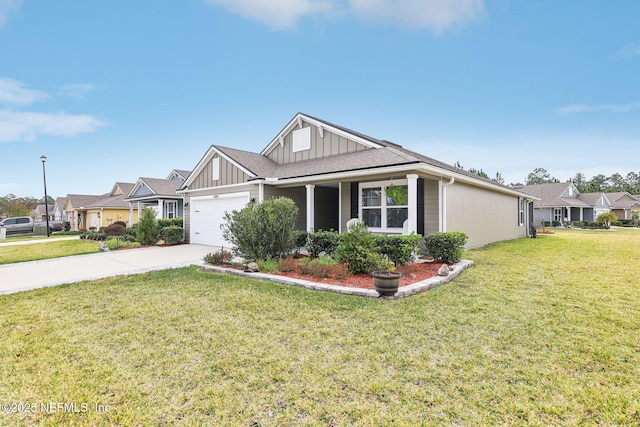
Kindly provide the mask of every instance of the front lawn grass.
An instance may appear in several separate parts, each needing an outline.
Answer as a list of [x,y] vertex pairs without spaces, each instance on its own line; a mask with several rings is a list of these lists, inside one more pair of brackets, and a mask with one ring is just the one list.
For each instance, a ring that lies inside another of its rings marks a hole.
[[471,425],[639,425],[640,413],[640,233],[633,229],[612,232],[561,230],[555,234],[495,244],[464,253],[477,264],[454,281],[410,298],[390,301],[319,292],[189,268],[84,283],[0,296],[0,396],[3,402],[61,402],[87,406],[87,412],[41,410],[35,413],[0,413],[1,425],[265,425]]
[[30,261],[78,255],[91,253],[95,253],[99,251],[99,243],[88,240],[63,240],[61,241],[50,241],[43,243],[37,243],[21,245],[0,245],[0,264],[7,264]]

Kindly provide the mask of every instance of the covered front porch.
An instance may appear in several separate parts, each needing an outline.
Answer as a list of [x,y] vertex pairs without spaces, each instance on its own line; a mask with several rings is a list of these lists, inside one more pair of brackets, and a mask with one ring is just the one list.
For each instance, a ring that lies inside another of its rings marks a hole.
[[299,210],[296,228],[307,231],[328,230],[345,231],[349,220],[355,218],[364,222],[372,232],[388,234],[409,234],[413,232],[423,235],[433,232],[445,230],[446,225],[440,207],[445,205],[441,202],[446,196],[446,181],[433,178],[422,177],[417,174],[405,174],[368,177],[363,177],[357,180],[348,180],[328,182],[324,181],[299,185],[278,183],[274,185],[267,183],[260,183],[260,200],[284,196],[293,199]]

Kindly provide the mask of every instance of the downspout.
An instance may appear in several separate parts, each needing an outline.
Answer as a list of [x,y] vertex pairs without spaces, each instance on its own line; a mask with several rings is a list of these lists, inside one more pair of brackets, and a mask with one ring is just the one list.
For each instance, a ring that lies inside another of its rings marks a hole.
[[452,176],[447,184],[443,182],[442,177],[439,183],[440,187],[439,196],[440,214],[439,223],[440,232],[446,232],[447,223],[446,218],[447,213],[446,204],[447,200],[446,195],[446,188],[451,185],[455,182],[455,178]]

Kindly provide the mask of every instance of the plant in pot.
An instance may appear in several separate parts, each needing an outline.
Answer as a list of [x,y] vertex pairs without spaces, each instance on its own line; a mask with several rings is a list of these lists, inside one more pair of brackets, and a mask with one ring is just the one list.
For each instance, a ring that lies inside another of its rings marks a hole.
[[380,235],[376,236],[376,243],[377,249],[380,254],[381,263],[376,270],[372,272],[376,289],[381,295],[394,295],[398,290],[401,274],[396,268],[410,262],[418,251],[418,247],[421,236],[415,233],[408,235]]

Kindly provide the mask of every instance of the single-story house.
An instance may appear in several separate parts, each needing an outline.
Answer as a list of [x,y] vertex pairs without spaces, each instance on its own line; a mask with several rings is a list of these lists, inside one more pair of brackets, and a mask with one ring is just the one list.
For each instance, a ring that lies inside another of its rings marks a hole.
[[627,192],[615,192],[606,194],[612,205],[612,210],[620,220],[631,220],[633,215],[633,211],[640,211],[640,199]]
[[134,209],[139,217],[142,209],[146,207],[152,207],[156,212],[156,218],[172,218],[184,216],[184,210],[183,195],[176,192],[181,187],[191,171],[181,170],[174,169],[166,179],[146,178],[139,178],[125,198],[128,204],[130,218],[134,217]]
[[185,234],[191,243],[227,246],[220,229],[225,211],[239,210],[249,203],[258,203],[273,197],[285,196],[293,199],[299,209],[297,228],[304,230],[332,229],[345,231],[349,220],[356,218],[362,221],[375,233],[403,234],[414,232],[424,235],[440,231],[463,231],[469,236],[467,247],[478,247],[491,242],[529,236],[534,197],[404,148],[398,144],[374,138],[305,114],[297,113],[259,154],[212,144],[178,191],[185,196]]
[[554,183],[527,185],[517,188],[523,192],[537,198],[533,204],[533,220],[536,227],[544,222],[557,222],[561,224],[574,221],[584,221],[593,222],[599,214],[611,211],[611,203],[605,193],[580,193],[572,182]]
[[105,227],[116,221],[124,221],[129,227],[136,223],[138,218],[137,212],[130,216],[129,205],[125,200],[125,196],[130,192],[135,184],[118,182],[114,184],[111,192],[100,195],[79,195],[71,194],[67,195],[66,204],[64,209],[72,230],[89,230],[93,229],[98,230],[102,227]]

